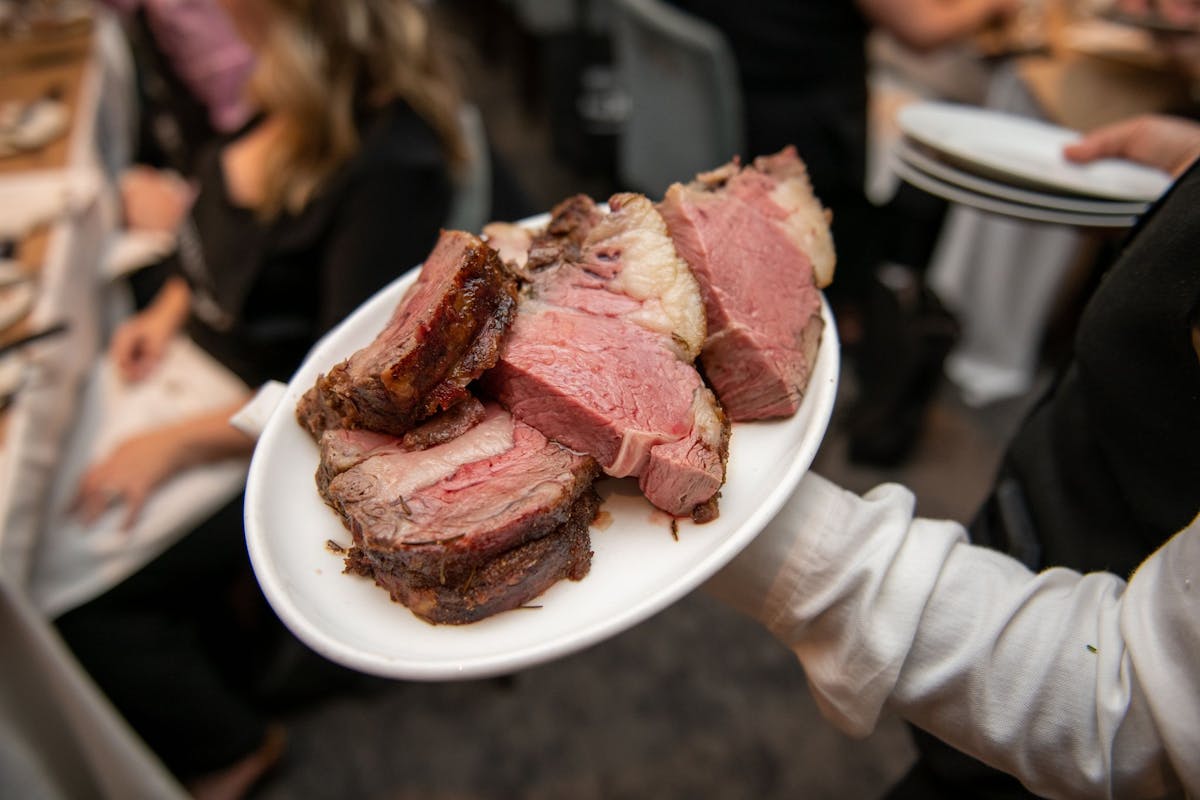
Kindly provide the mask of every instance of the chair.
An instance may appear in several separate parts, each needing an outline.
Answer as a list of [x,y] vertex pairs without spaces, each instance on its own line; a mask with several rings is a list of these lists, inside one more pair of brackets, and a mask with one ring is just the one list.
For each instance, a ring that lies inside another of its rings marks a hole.
[[449,229],[461,230],[477,233],[490,220],[492,200],[492,167],[486,131],[479,109],[472,104],[465,104],[458,113],[468,149],[469,161],[455,179],[454,193],[445,227]]
[[614,0],[614,42],[617,71],[631,100],[631,110],[618,144],[618,174],[624,184],[658,198],[672,182],[689,179],[697,173],[721,165],[735,155],[744,155],[745,138],[741,91],[734,56],[726,38],[718,28],[660,0]]

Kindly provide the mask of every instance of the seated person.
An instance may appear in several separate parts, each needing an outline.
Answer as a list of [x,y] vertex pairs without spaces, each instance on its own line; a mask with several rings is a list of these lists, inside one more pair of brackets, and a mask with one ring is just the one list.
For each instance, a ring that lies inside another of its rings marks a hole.
[[[454,171],[467,158],[458,118],[459,96],[438,56],[424,12],[413,3],[391,0],[303,3],[286,0],[241,0],[226,4],[241,36],[254,51],[257,66],[249,88],[258,113],[244,128],[222,140],[201,164],[195,200],[181,222],[175,270],[149,305],[114,333],[108,354],[126,380],[139,381],[155,369],[170,339],[181,330],[253,388],[270,379],[287,380],[316,340],[371,294],[425,258],[450,210]],[[246,621],[267,613],[246,561],[240,498],[129,578],[55,621],[78,658],[140,735],[197,797],[240,797],[279,755],[278,740],[250,699],[230,688],[247,684],[229,673],[244,670],[257,634]],[[233,407],[128,440],[86,472],[76,504],[84,519],[123,503],[129,525],[157,486],[189,465],[252,450],[254,442],[227,424]],[[125,187],[132,214],[152,212],[157,225],[171,225],[167,208],[188,209],[176,179],[144,174],[139,188]]]
[[175,169],[190,176],[203,149],[216,136],[240,129],[251,114],[244,87],[254,66],[252,50],[241,40],[219,0],[101,0],[120,13],[136,66],[141,107],[138,162]]

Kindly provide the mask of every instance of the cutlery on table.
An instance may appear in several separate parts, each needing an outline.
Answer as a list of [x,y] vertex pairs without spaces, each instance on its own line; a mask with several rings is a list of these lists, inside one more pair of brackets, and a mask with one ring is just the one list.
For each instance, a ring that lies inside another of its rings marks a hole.
[[0,345],[0,357],[38,341],[65,333],[69,328],[69,324],[65,322],[59,322],[40,330],[24,335],[4,344]]

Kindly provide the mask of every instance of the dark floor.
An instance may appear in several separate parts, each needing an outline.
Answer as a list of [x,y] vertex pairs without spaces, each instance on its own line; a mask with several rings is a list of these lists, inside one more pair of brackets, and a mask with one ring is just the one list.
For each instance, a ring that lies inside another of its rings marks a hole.
[[[876,798],[908,768],[913,752],[904,725],[886,717],[871,737],[860,742],[840,734],[819,716],[794,658],[758,627],[702,594],[694,594],[631,630],[579,654],[502,679],[434,684],[365,681],[335,698],[294,706],[281,716],[290,731],[291,750],[281,770],[254,796],[267,800],[298,798],[460,799],[497,798]],[[926,431],[910,461],[894,470],[865,469],[847,463],[844,417],[854,394],[853,377],[845,370],[833,421],[814,468],[849,489],[863,491],[883,481],[898,481],[915,489],[922,515],[966,520],[987,489],[1000,448],[1022,412],[1023,400],[981,410],[965,407],[948,387],[942,388],[930,412]],[[538,210],[577,190],[603,198],[612,187],[605,178],[582,176],[553,159],[547,127],[538,114],[523,111],[520,83],[509,68],[493,65],[476,76],[474,92],[496,145]]]
[[[300,705],[282,716],[289,728],[292,747],[282,769],[254,796],[263,800],[334,798],[473,800],[496,798],[877,798],[906,770],[913,753],[906,729],[896,718],[884,718],[872,736],[860,742],[841,734],[819,716],[795,659],[762,629],[698,592],[623,634],[576,655],[501,679],[452,683],[393,683],[370,679],[334,698]],[[860,469],[847,463],[839,409],[817,459],[816,470],[847,487],[861,490],[891,479],[915,488],[923,514],[965,519],[987,487],[1000,443],[1019,412],[1016,404],[983,412],[966,408],[947,389],[933,406],[927,431],[910,463],[891,471]]]

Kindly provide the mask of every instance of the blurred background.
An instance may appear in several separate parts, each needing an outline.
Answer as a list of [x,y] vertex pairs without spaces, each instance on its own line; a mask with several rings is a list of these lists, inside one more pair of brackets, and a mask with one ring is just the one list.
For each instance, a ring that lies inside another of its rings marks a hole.
[[[894,480],[914,490],[920,515],[968,522],[988,492],[1005,444],[1068,350],[1077,313],[1128,226],[1065,225],[993,215],[925,193],[900,177],[894,159],[901,108],[919,100],[943,100],[1018,113],[1082,131],[1145,110],[1195,115],[1195,79],[1179,31],[1165,48],[1161,27],[1129,21],[1112,3],[1059,0],[983,3],[968,24],[917,26],[919,3],[899,13],[884,0],[851,4],[664,2],[660,0],[438,0],[421,5],[441,37],[437,46],[457,77],[468,158],[435,221],[476,230],[488,219],[521,220],[579,192],[599,200],[628,189],[660,198],[667,185],[740,156],[744,161],[795,141],[833,218],[840,269],[829,292],[843,346],[837,404],[813,469],[854,492]],[[111,436],[95,401],[95,365],[119,322],[149,305],[164,281],[157,267],[182,245],[174,232],[131,224],[116,187],[134,162],[172,171],[184,188],[197,186],[197,152],[254,116],[211,77],[242,86],[252,58],[236,51],[188,73],[217,47],[165,35],[147,3],[9,2],[0,5],[0,55],[4,100],[5,259],[18,263],[37,288],[0,336],[0,346],[65,316],[78,340],[46,341],[21,390],[4,401],[4,638],[20,656],[6,657],[0,766],[15,797],[133,796],[131,787],[178,791],[171,778],[136,776],[161,767],[114,716],[47,623],[59,614],[36,593],[37,540],[57,524],[85,464]],[[885,796],[915,758],[907,727],[887,716],[867,740],[851,740],[821,719],[794,657],[760,629],[698,591],[626,633],[559,661],[494,679],[439,684],[380,680],[338,668],[290,638],[273,650],[256,684],[268,717],[288,731],[284,755],[246,795],[257,798],[873,798]],[[199,488],[213,509],[237,496],[245,466]],[[124,764],[134,778],[106,776],[105,758]]]

